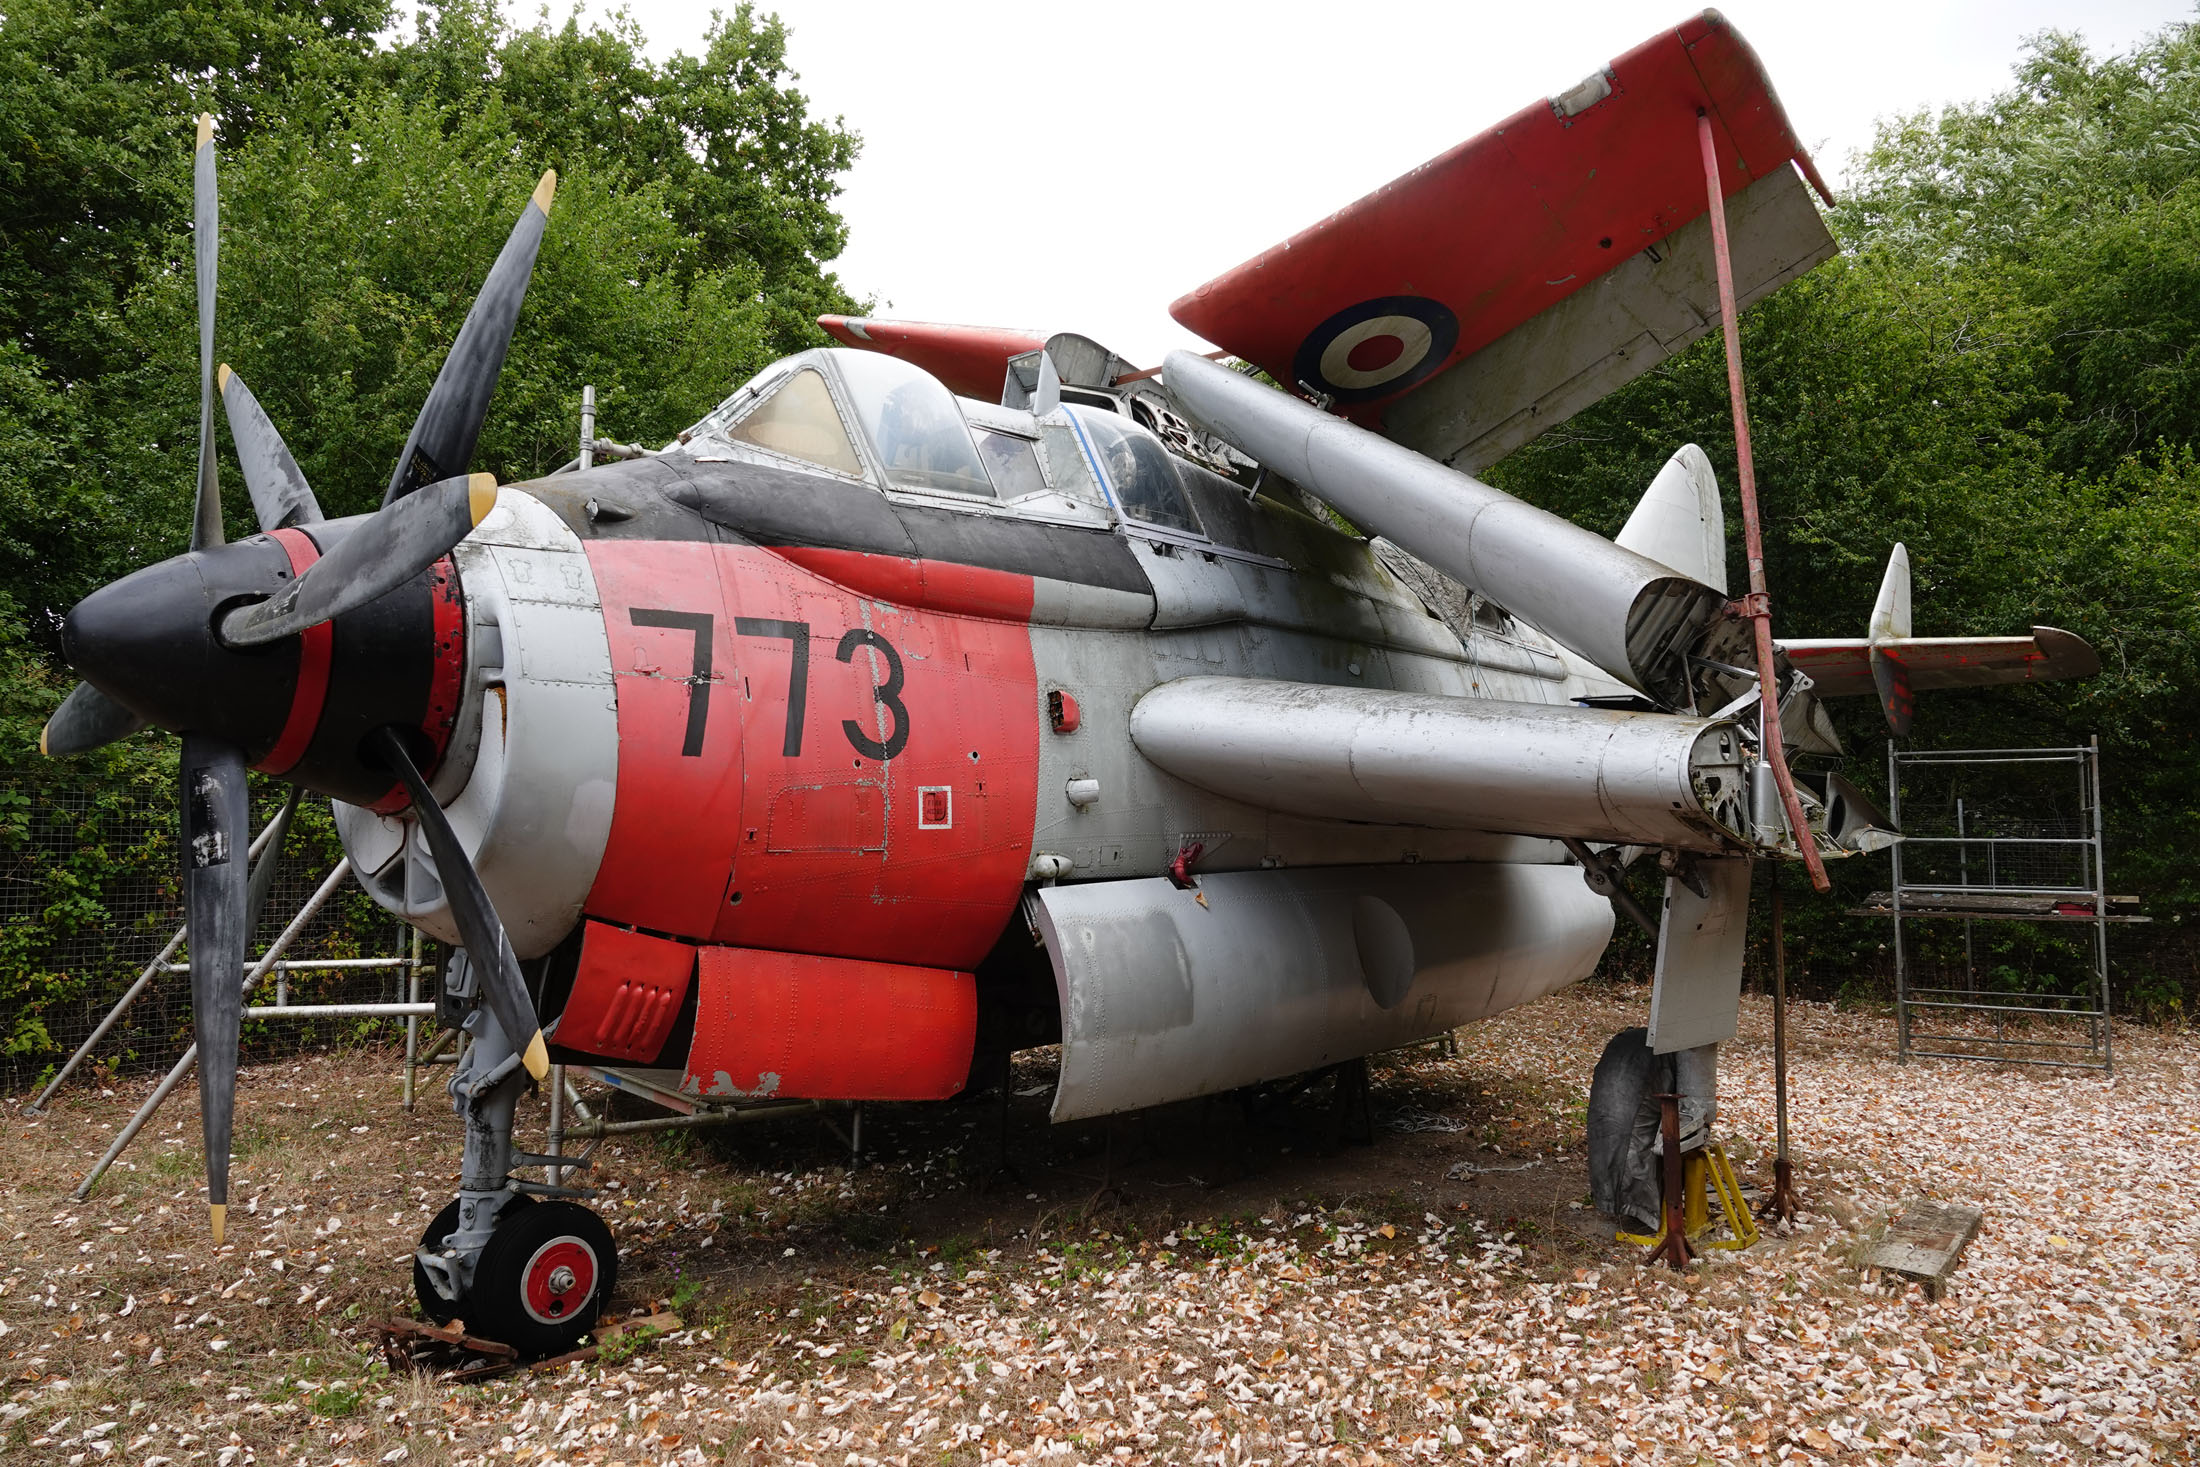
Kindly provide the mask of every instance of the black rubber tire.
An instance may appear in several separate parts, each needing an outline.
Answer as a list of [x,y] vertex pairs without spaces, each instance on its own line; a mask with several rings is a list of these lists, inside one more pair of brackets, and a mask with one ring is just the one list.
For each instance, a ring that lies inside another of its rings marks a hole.
[[[1603,1215],[1630,1218],[1640,1225],[1644,1220],[1636,1216],[1645,1204],[1639,1174],[1644,1165],[1643,1148],[1656,1133],[1657,1105],[1647,1097],[1671,1083],[1671,1061],[1652,1053],[1646,1027],[1623,1029],[1609,1041],[1594,1071],[1587,1110],[1587,1159],[1594,1204]],[[1654,1212],[1654,1191],[1648,1201]]]
[[[469,1297],[468,1332],[514,1346],[527,1359],[569,1352],[592,1330],[617,1283],[618,1253],[609,1228],[594,1211],[567,1201],[549,1201],[501,1215],[477,1264]],[[593,1274],[580,1298],[548,1296],[540,1313],[529,1302],[529,1269],[541,1273],[556,1262],[559,1249],[571,1261],[575,1249],[585,1250]]]
[[[423,1314],[438,1325],[447,1325],[452,1319],[464,1317],[466,1300],[462,1298],[456,1307],[442,1298],[416,1255],[413,1262],[413,1279],[416,1297]],[[420,1242],[422,1248],[437,1246],[457,1227],[460,1199],[453,1198],[435,1217],[423,1232]],[[533,1198],[520,1194],[508,1200],[500,1215],[507,1214],[517,1207],[533,1205]]]

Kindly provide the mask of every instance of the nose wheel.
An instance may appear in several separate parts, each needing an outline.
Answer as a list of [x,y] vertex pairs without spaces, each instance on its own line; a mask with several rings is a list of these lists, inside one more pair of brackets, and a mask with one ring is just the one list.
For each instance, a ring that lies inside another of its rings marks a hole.
[[571,1351],[594,1326],[616,1282],[618,1260],[611,1233],[597,1213],[569,1201],[549,1201],[501,1213],[476,1267],[465,1305],[469,1331],[513,1345],[526,1357],[546,1356]]

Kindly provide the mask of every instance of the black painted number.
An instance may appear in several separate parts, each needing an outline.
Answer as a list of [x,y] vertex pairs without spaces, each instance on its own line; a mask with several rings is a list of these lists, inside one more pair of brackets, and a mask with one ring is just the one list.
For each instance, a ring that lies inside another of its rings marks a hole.
[[703,750],[713,666],[713,618],[710,614],[638,607],[630,609],[630,619],[635,626],[690,631],[694,638],[692,673],[686,680],[689,687],[688,716],[682,750],[683,757],[699,757]]
[[735,625],[738,635],[782,639],[789,642],[791,650],[787,711],[782,751],[784,757],[792,758],[800,755],[805,724],[810,636],[810,627],[806,622],[744,617],[737,617]]
[[841,662],[851,662],[859,648],[869,645],[883,654],[887,667],[886,679],[873,687],[874,700],[892,713],[893,729],[883,743],[869,736],[860,724],[852,719],[842,721],[844,733],[859,754],[880,761],[890,760],[905,747],[910,733],[909,714],[899,695],[903,687],[904,669],[896,649],[881,635],[867,628],[855,628],[848,631],[839,642],[836,655]]

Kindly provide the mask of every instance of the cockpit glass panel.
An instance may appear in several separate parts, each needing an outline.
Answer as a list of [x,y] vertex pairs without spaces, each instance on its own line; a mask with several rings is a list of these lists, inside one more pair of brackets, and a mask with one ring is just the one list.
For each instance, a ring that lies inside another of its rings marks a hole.
[[1132,519],[1192,534],[1202,533],[1166,449],[1152,435],[1118,417],[1073,408],[1113,488],[1121,510]]
[[1030,440],[1008,433],[973,427],[971,433],[981,459],[993,482],[1005,498],[1014,499],[1046,491],[1048,487],[1038,462],[1034,444]]
[[837,350],[832,353],[852,396],[856,416],[870,435],[890,483],[902,488],[992,497],[996,492],[952,393],[929,373],[898,359],[860,350]]
[[851,476],[861,477],[864,469],[834,404],[823,376],[813,368],[795,372],[774,392],[737,421],[718,430],[729,440],[749,443]]

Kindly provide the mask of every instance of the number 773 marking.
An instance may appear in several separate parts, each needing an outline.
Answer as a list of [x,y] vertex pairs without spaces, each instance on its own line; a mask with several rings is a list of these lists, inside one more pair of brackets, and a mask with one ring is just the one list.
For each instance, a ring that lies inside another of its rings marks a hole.
[[[874,702],[889,711],[892,727],[884,741],[872,738],[856,720],[843,720],[843,732],[858,754],[882,762],[894,758],[906,746],[910,731],[909,713],[901,697],[905,673],[898,651],[882,635],[858,627],[842,636],[835,652],[839,661],[851,662],[861,648],[874,648],[885,661],[885,678],[873,687]],[[689,631],[694,637],[692,672],[686,680],[690,694],[682,756],[700,757],[704,744],[713,674],[713,617],[707,613],[636,607],[628,613],[635,626]],[[785,640],[791,647],[782,756],[793,759],[801,753],[806,721],[811,628],[807,622],[737,616],[734,629],[739,636]]]
[[[899,653],[884,636],[865,628],[853,628],[839,639],[835,655],[839,661],[851,663],[861,648],[875,648],[884,662],[884,679],[873,686],[874,703],[888,710],[892,726],[885,740],[875,739],[854,719],[843,720],[842,729],[852,748],[861,756],[882,762],[893,759],[906,747],[910,732],[910,716],[901,696],[906,675]],[[811,628],[807,622],[738,617],[734,626],[739,635],[787,640],[791,653],[782,754],[789,759],[800,755],[805,728]]]

